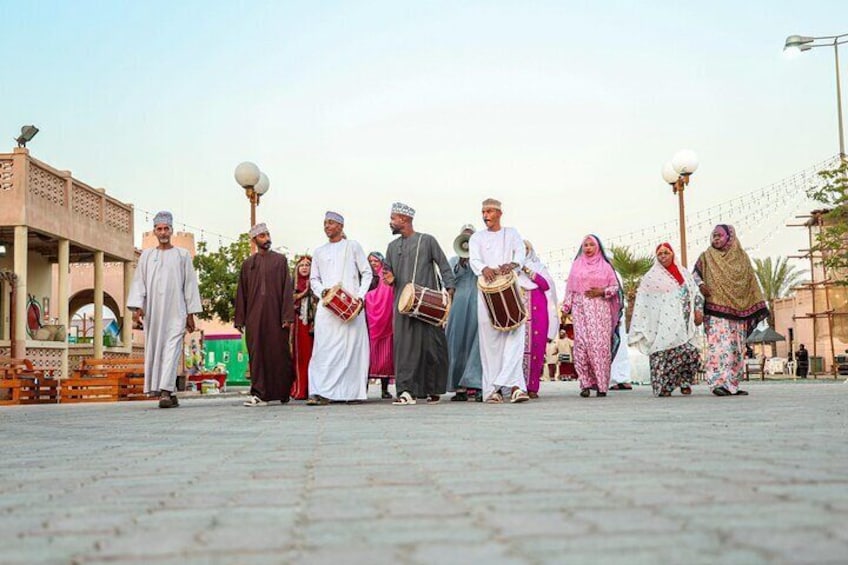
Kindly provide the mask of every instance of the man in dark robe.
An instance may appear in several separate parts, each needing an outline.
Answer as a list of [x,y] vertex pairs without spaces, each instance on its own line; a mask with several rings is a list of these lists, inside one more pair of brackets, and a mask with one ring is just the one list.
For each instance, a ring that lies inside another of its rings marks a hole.
[[294,376],[289,344],[289,333],[294,320],[293,287],[286,257],[272,250],[270,234],[265,224],[261,223],[251,228],[250,235],[256,245],[257,253],[248,258],[242,266],[236,294],[234,326],[245,333],[250,365],[251,398],[243,404],[250,407],[263,406],[272,401],[288,402]]
[[805,344],[801,344],[798,351],[796,352],[795,357],[797,365],[796,372],[797,377],[807,378],[809,367],[809,354],[804,345]]
[[[395,203],[392,207],[390,226],[393,234],[401,236],[389,244],[386,255],[385,283],[394,285],[394,358],[397,399],[394,403],[400,405],[415,404],[417,398],[427,398],[428,403],[439,402],[441,394],[446,393],[448,365],[448,350],[444,329],[398,312],[398,303],[407,284],[413,283],[436,290],[442,285],[452,296],[454,289],[454,275],[444,253],[435,238],[427,234],[415,232],[413,226],[414,209],[402,203]],[[438,267],[442,280],[440,284],[433,266]]]

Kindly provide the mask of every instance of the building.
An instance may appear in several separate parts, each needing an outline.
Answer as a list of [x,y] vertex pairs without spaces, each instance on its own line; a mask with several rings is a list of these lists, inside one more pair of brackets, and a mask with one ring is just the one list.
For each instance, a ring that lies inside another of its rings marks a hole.
[[[0,272],[4,273],[0,280],[0,355],[29,358],[37,366],[64,378],[85,357],[128,356],[132,354],[131,324],[124,324],[125,304],[136,258],[132,206],[107,195],[105,189],[96,189],[73,177],[69,171],[58,170],[32,157],[26,148],[15,148],[12,153],[0,153]],[[86,265],[93,277],[94,335],[92,344],[69,344],[63,332],[50,341],[41,339],[31,330],[54,318],[57,326],[70,327],[70,274],[72,265]],[[119,311],[113,311],[121,327],[120,346],[104,347],[103,330],[106,264],[113,264],[121,284],[112,287],[110,303]]]
[[802,250],[800,257],[808,260],[810,265],[811,281],[798,286],[792,296],[776,300],[774,305],[775,329],[786,337],[788,341],[777,344],[778,356],[787,357],[790,351],[797,351],[799,345],[804,344],[811,358],[811,372],[837,375],[836,356],[844,355],[848,347],[848,287],[837,283],[845,281],[845,274],[827,270],[821,263],[821,253],[813,250],[817,235],[826,223],[825,210],[814,210],[800,226],[807,228],[809,236],[809,248]]

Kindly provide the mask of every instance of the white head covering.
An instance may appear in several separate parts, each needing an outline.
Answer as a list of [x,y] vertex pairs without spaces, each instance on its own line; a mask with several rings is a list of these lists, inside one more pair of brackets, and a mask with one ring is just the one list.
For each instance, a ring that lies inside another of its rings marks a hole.
[[398,214],[407,216],[413,219],[416,211],[410,206],[400,202],[396,202],[392,204],[391,214]]
[[[524,267],[539,276],[543,277],[547,283],[548,288],[545,292],[547,310],[549,321],[547,339],[556,339],[559,329],[559,315],[557,309],[557,297],[556,290],[553,278],[548,270],[536,253],[534,248],[530,242],[526,240],[524,242],[528,251],[526,257]],[[539,285],[535,282],[522,270],[519,275],[518,283],[522,288],[530,290],[539,288]]]
[[173,225],[173,216],[171,212],[165,211],[160,211],[155,215],[153,219],[153,223],[154,227],[160,224],[165,224],[172,227]]
[[263,233],[270,233],[265,223],[258,223],[252,227],[249,233],[251,239],[252,239],[259,235]]
[[332,211],[327,211],[325,214],[325,220],[331,220],[343,225],[344,223],[344,217],[340,214],[336,212]]
[[482,208],[491,208],[499,210],[502,210],[502,204],[499,200],[492,198],[486,198],[482,203]]

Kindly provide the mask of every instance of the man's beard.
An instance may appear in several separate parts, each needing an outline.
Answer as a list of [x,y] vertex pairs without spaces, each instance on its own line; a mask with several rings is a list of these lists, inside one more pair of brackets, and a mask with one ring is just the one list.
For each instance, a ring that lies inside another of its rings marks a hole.
[[170,237],[157,237],[159,244],[164,245],[166,245],[170,243]]
[[273,242],[269,239],[263,243],[259,244],[259,247],[266,251],[270,249]]
[[391,232],[393,235],[397,235],[401,233],[401,229],[391,224],[390,225]]

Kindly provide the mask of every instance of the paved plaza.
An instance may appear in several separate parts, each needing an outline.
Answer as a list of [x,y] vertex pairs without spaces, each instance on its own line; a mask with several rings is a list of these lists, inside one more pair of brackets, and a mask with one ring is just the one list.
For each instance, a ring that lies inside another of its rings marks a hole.
[[543,383],[542,399],[521,405],[462,403],[397,407],[375,399],[359,406],[308,407],[300,403],[247,409],[233,396],[184,399],[178,410],[160,410],[152,402],[0,408],[0,562],[5,563],[293,563],[848,563],[848,384],[820,382],[750,383],[750,397],[716,398],[700,385],[692,397],[652,398],[649,387],[611,393],[607,399],[579,399],[575,383]]

